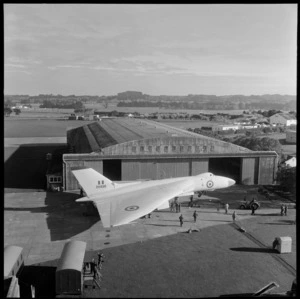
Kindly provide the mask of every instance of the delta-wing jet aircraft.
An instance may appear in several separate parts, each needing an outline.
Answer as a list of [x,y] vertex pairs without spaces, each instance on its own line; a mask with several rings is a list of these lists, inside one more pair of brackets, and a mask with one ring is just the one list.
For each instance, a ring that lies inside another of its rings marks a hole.
[[88,167],[88,169],[74,170],[72,172],[87,195],[75,201],[79,202],[92,201],[97,208],[100,215],[103,226],[108,227],[117,226],[126,224],[152,212],[153,210],[169,208],[169,200],[175,197],[183,196],[191,194],[201,191],[206,191],[228,187],[234,185],[235,181],[227,177],[217,176],[210,173],[205,173],[194,176],[172,178],[157,180],[137,181],[126,183],[115,183],[93,169]]

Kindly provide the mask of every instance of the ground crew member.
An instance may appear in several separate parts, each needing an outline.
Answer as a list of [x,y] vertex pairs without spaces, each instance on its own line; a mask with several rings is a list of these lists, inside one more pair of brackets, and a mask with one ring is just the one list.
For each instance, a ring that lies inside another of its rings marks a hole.
[[227,202],[225,205],[225,214],[228,214],[229,206],[229,205]]
[[83,193],[83,189],[81,187],[80,189],[80,198],[84,196]]
[[284,207],[284,212],[285,216],[287,216],[287,212],[288,206],[286,204]]
[[102,265],[103,260],[104,262],[104,254],[99,252],[98,253],[98,261],[97,265],[99,269]]
[[254,215],[255,213],[255,209],[253,205],[251,207],[252,212],[251,215]]
[[197,215],[196,209],[193,214],[194,220],[195,224],[197,219],[198,213]]
[[180,223],[181,228],[183,224],[183,218],[182,213],[179,218],[180,222]]
[[96,264],[94,259],[93,257],[91,264],[91,274],[92,272],[94,279],[96,276]]
[[190,196],[190,198],[189,207],[193,207],[193,196]]
[[284,214],[284,205],[282,203],[281,208],[281,216],[285,215]]
[[235,210],[232,215],[233,222],[235,222],[236,216],[237,216]]

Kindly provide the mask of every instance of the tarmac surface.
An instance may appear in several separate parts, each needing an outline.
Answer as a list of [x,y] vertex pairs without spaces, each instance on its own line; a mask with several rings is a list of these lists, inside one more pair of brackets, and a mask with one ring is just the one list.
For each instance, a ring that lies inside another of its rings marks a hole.
[[[105,262],[101,271],[103,278],[100,289],[85,289],[81,297],[215,297],[226,295],[253,293],[273,281],[279,285],[275,292],[285,292],[289,290],[296,275],[296,227],[295,223],[296,211],[291,204],[287,216],[280,216],[280,202],[275,200],[263,203],[253,216],[249,210],[237,210],[244,187],[235,187],[214,191],[200,198],[200,207],[188,208],[188,198],[181,198],[182,205],[180,214],[166,210],[152,212],[151,218],[139,219],[134,223],[105,230],[92,204],[74,202],[79,194],[69,193],[29,192],[5,193],[4,212],[4,245],[16,245],[24,248],[25,266],[20,279],[36,286],[36,297],[55,297],[55,269],[65,243],[70,240],[80,240],[87,243],[85,261],[90,261],[100,250],[105,256]],[[292,240],[292,253],[280,254],[271,249],[274,237],[290,236]],[[223,203],[229,202],[230,206],[229,214],[224,214]],[[233,208],[238,215],[235,225],[232,220]],[[180,227],[178,218],[181,213],[184,218],[184,225]],[[192,215],[195,209],[199,215],[195,224]],[[186,233],[190,228],[199,232]],[[241,232],[238,227],[243,227],[247,232]]]

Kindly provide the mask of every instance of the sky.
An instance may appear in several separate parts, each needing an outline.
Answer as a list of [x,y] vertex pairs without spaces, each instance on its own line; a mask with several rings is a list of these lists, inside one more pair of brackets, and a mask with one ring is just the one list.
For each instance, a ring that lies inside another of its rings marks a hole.
[[153,95],[182,95],[195,94],[228,95],[241,94],[245,95],[280,94],[296,95],[297,37],[297,4],[125,4],[4,4],[4,94],[21,94],[36,95],[40,94],[83,95],[115,95],[120,92],[131,90]]

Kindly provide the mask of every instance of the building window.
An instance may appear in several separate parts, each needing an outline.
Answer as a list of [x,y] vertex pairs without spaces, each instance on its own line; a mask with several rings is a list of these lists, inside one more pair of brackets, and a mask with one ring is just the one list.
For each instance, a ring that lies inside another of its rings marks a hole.
[[176,152],[176,146],[172,146],[172,152]]
[[192,151],[192,147],[190,146],[188,146],[188,152],[191,153]]
[[210,147],[210,151],[213,152],[214,152],[214,145],[211,145]]
[[135,153],[136,153],[136,146],[133,146],[132,148],[132,152]]
[[148,151],[151,152],[152,152],[152,146],[148,146]]
[[140,152],[144,152],[144,146],[140,146]]
[[156,152],[160,152],[160,146],[156,146]]
[[195,146],[195,152],[199,153],[200,151],[200,147],[199,146]]
[[167,153],[168,153],[168,146],[164,146],[164,152]]
[[184,146],[182,145],[180,145],[180,152],[183,152],[184,150]]
[[203,152],[207,152],[207,146],[205,144],[203,147]]
[[52,183],[53,181],[53,177],[49,177],[49,182]]

